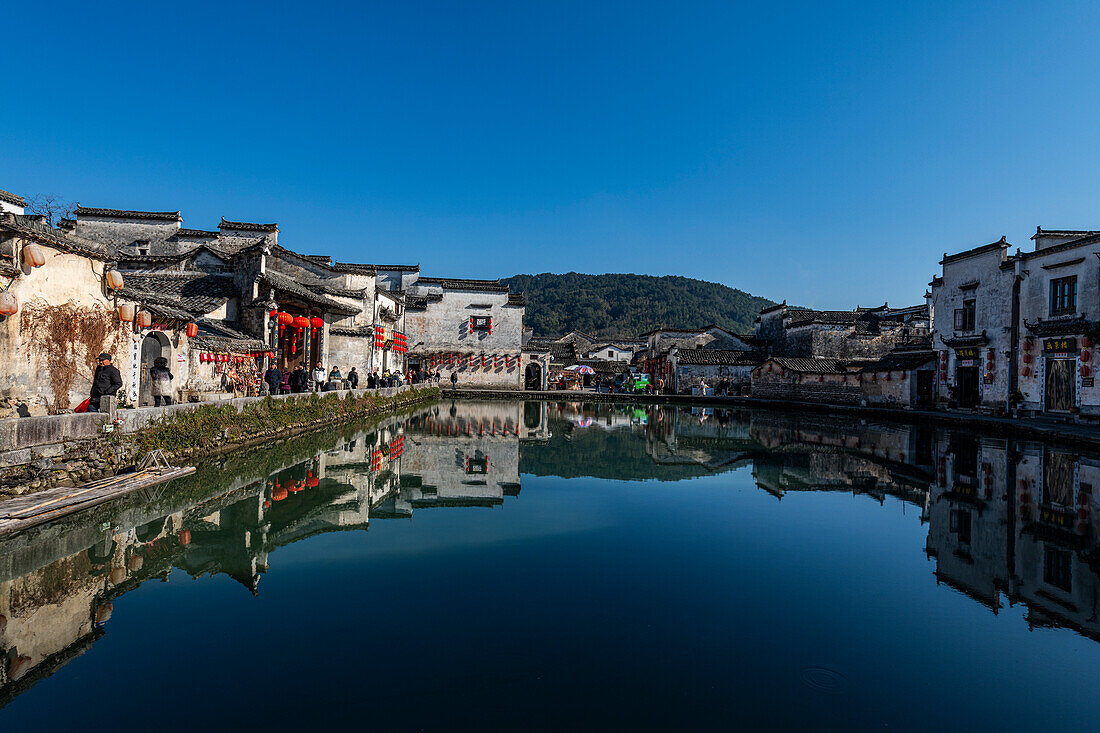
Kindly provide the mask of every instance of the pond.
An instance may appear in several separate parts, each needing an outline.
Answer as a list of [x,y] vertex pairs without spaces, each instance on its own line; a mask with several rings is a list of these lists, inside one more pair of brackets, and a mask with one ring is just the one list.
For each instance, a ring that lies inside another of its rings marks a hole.
[[1087,727],[1099,711],[1094,688],[1100,666],[1099,456],[966,431],[811,414],[517,401],[438,403],[375,423],[290,439],[277,445],[202,462],[193,477],[0,541],[0,725],[10,730],[63,730],[124,724],[151,730],[315,727],[319,724],[391,729],[754,728],[1022,729]]

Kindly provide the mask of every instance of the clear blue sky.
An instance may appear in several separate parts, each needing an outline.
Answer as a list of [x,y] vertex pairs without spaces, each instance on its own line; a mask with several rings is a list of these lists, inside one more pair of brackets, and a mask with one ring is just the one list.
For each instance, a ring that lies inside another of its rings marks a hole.
[[771,298],[823,307],[919,302],[941,255],[1000,238],[1025,247],[1035,227],[1100,228],[1099,3],[982,2],[828,3],[558,2],[271,3],[16,3],[4,9],[4,91],[0,107],[0,187],[25,195],[50,191],[89,206],[183,211],[186,227],[215,228],[219,218],[279,222],[281,242],[295,249],[361,261],[418,261],[433,275],[484,277],[551,271],[673,273],[717,281]]

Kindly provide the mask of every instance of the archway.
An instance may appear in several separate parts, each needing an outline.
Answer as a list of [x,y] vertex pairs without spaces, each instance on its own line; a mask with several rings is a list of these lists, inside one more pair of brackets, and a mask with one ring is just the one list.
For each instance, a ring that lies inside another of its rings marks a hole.
[[152,367],[156,358],[163,357],[170,358],[171,345],[163,332],[155,331],[147,334],[141,344],[141,359],[138,401],[138,406],[147,406],[153,404],[149,371]]
[[525,373],[525,389],[537,391],[542,389],[542,370],[541,365],[534,363],[530,363],[526,366]]

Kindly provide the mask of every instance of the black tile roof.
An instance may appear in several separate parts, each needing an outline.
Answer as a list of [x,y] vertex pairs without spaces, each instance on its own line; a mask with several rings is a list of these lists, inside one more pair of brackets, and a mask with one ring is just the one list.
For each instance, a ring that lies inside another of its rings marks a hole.
[[333,311],[352,314],[360,313],[362,308],[337,301],[324,295],[288,276],[270,270],[257,275],[257,280],[308,302],[316,304]]
[[776,363],[788,371],[803,373],[828,374],[835,374],[843,372],[845,363],[839,359],[817,358],[771,357],[768,360]]
[[16,206],[23,207],[27,206],[24,198],[13,193],[0,189],[0,200]]
[[929,350],[921,352],[890,353],[875,361],[866,364],[859,370],[863,372],[908,371],[917,369],[930,363],[936,362],[937,357],[934,351]]
[[276,223],[264,223],[242,222],[228,221],[223,216],[219,224],[219,229],[266,232],[278,232],[279,230]]
[[526,301],[525,297],[521,294],[515,294],[509,293],[506,305],[511,306],[526,306]]
[[97,208],[78,206],[75,213],[78,218],[82,216],[145,220],[182,221],[181,211],[169,212],[161,212],[111,209],[107,208]]
[[765,358],[761,353],[732,350],[705,349],[680,349],[677,354],[677,360],[678,364],[713,366],[755,366],[764,362]]
[[432,278],[422,277],[418,279],[418,284],[437,285],[441,286],[445,289],[458,290],[466,290],[490,292],[508,292],[508,287],[497,280],[485,280],[450,278]]
[[942,265],[986,253],[999,250],[1006,250],[1010,246],[1003,235],[1000,240],[968,250],[953,254],[944,253],[943,259],[938,263]]
[[59,250],[103,261],[114,261],[102,244],[84,239],[51,227],[41,222],[38,217],[7,213],[0,216],[0,228],[47,245]]
[[195,229],[180,228],[175,234],[176,237],[185,238],[214,238],[218,237],[220,233],[216,231],[199,230]]
[[[239,296],[240,292],[232,276],[189,272],[176,274],[172,273],[143,274],[129,273],[124,274],[124,289],[147,299],[151,296],[157,298],[159,302],[169,305],[173,305],[194,315],[204,315],[217,309],[230,298]],[[172,299],[167,301],[160,298]]]

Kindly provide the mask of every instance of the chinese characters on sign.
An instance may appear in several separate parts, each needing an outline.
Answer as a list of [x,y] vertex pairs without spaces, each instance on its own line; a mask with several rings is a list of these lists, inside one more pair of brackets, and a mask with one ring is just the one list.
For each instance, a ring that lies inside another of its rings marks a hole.
[[1061,338],[1045,339],[1043,346],[1044,353],[1065,353],[1077,351],[1077,340],[1073,337],[1065,337]]

